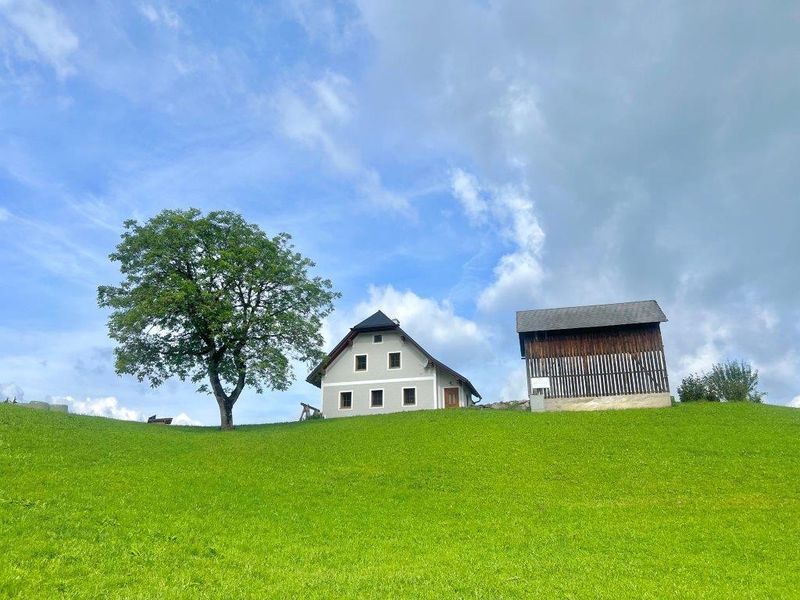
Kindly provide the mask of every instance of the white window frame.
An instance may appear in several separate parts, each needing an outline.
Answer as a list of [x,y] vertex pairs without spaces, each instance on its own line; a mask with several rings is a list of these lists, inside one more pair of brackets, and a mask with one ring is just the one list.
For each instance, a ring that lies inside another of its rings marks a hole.
[[[363,373],[368,371],[368,366],[369,362],[367,353],[360,353],[354,355],[354,372]],[[365,360],[366,368],[362,370],[357,368],[358,360],[357,360],[359,356],[364,356]]]
[[[389,351],[391,352],[387,352],[387,370],[401,370],[402,368],[403,362],[402,355],[402,351]],[[390,355],[392,354],[399,354],[400,356],[400,366],[398,367],[391,367],[390,364]]]
[[[401,406],[406,407],[415,407],[418,405],[417,398],[417,386],[411,386],[409,387],[403,387],[401,390]],[[405,404],[405,390],[412,389],[414,390],[414,404]]]
[[[353,409],[354,399],[354,395],[353,390],[340,390],[338,393],[338,407],[340,411],[345,411]],[[342,393],[349,393],[351,402],[350,407],[342,407]]]
[[[373,339],[372,343],[375,344],[382,344],[383,342],[383,334],[373,334]],[[375,341],[376,336],[377,337],[380,336],[380,341]]]
[[[375,389],[370,389],[369,394],[369,409],[379,409],[385,407],[385,393],[384,388],[373,388]],[[381,391],[381,406],[373,406],[372,395],[374,391]]]

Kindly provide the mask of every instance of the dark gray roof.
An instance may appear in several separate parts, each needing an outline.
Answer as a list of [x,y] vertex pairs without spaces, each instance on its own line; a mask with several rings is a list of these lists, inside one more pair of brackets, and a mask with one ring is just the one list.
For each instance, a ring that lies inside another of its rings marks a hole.
[[665,322],[667,318],[655,300],[596,305],[519,311],[516,314],[518,333],[601,327],[638,324]]
[[394,321],[384,314],[382,311],[379,310],[369,317],[356,325],[352,329],[356,331],[366,331],[382,329],[392,329],[398,327],[398,323]]

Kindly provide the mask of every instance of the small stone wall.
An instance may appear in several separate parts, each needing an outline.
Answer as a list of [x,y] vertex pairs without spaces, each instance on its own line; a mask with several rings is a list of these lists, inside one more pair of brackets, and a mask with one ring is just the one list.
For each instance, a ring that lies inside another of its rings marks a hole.
[[68,405],[64,404],[51,404],[46,402],[40,401],[32,401],[28,403],[17,403],[16,406],[28,407],[33,409],[57,412],[68,413]]
[[545,398],[544,403],[544,411],[581,411],[604,410],[635,408],[658,408],[671,406],[671,398],[669,393],[660,393],[658,394],[642,394],[569,398]]
[[480,403],[472,405],[475,408],[483,409],[506,410],[519,410],[530,411],[530,406],[529,401],[525,400],[519,401],[500,401],[492,403]]

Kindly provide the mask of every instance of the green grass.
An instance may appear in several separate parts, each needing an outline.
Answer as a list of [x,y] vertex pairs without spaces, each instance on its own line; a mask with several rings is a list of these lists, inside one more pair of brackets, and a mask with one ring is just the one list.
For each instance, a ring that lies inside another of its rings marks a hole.
[[768,598],[797,597],[800,593],[800,411],[769,406],[700,404],[666,409],[592,413],[537,414],[491,411],[443,411],[239,428],[230,434],[204,428],[168,428],[0,406],[0,597],[152,598],[157,597],[417,597]]

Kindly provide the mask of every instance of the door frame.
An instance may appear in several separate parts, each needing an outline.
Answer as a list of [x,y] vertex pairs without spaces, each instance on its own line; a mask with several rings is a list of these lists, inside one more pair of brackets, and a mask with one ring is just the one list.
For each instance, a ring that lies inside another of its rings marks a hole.
[[[443,388],[443,408],[447,409],[448,408],[460,408],[460,388],[457,386],[448,386]],[[457,401],[455,406],[447,406],[447,390],[456,390],[456,401]]]

